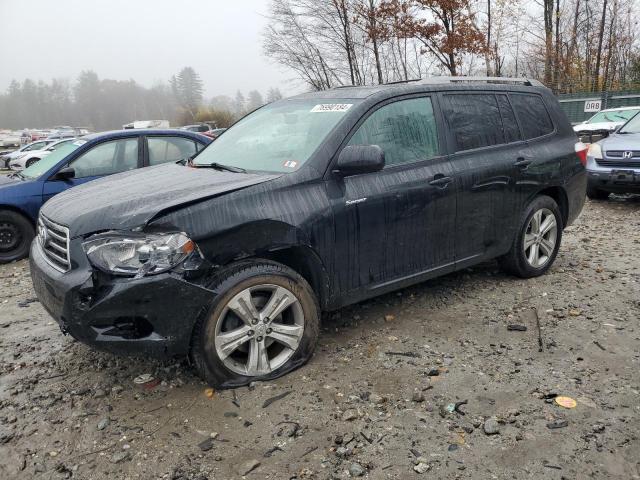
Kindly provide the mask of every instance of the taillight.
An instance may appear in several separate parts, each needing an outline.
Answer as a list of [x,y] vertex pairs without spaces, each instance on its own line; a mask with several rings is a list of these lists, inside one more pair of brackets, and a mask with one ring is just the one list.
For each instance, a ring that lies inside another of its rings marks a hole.
[[577,142],[575,145],[575,151],[581,162],[585,167],[587,163],[587,154],[589,146],[586,144],[582,142]]

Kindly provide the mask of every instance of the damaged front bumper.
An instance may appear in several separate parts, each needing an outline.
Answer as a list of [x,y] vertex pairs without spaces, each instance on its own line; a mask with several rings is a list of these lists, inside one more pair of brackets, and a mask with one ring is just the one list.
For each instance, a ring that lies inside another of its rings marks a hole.
[[69,334],[78,340],[99,349],[121,354],[140,354],[162,358],[188,355],[192,330],[199,316],[205,312],[213,299],[213,292],[197,284],[186,280],[182,275],[170,272],[137,279],[107,276],[94,270],[89,263],[79,241],[72,241],[70,247],[74,266],[69,272],[62,273],[51,266],[46,260],[37,242],[33,242],[30,254],[30,266],[33,285],[40,302],[48,312],[59,324],[62,331]]

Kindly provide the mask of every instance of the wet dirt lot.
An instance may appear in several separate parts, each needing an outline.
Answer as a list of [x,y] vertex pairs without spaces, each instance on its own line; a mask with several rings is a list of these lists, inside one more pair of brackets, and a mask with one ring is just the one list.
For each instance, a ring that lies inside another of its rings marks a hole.
[[[149,479],[316,478],[469,478],[640,479],[640,197],[617,197],[605,202],[588,202],[578,222],[567,230],[557,262],[545,277],[525,281],[503,275],[492,262],[336,312],[325,319],[316,355],[306,366],[281,379],[231,391],[209,393],[187,363],[120,358],[92,350],[65,337],[35,299],[26,261],[0,266],[0,477],[5,478]],[[576,400],[576,408],[566,409],[554,403],[554,395],[566,395]],[[143,373],[160,380],[142,387],[133,380]],[[536,311],[540,322],[543,347],[539,352]]]

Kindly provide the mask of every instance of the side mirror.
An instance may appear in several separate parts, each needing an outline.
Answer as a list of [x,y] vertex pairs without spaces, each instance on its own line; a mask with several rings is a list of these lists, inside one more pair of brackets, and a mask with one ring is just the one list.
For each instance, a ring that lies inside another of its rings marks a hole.
[[71,179],[75,177],[75,170],[71,167],[66,167],[60,170],[51,177],[51,180],[67,180]]
[[375,172],[383,169],[385,165],[385,157],[383,149],[377,145],[352,145],[344,148],[340,154],[334,172],[343,176],[347,176],[359,174]]

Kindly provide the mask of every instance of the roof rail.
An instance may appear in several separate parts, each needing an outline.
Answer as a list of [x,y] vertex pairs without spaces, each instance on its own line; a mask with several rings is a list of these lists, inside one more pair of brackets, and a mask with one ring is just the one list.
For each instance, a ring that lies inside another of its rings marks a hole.
[[384,83],[384,85],[392,85],[399,84],[417,82],[419,82],[423,79],[419,78],[415,78],[417,79],[412,79],[400,80],[389,82]]
[[423,79],[418,82],[421,84],[432,84],[455,83],[477,83],[500,84],[518,84],[528,86],[544,86],[540,81],[533,79],[529,79],[525,77],[497,77],[475,76],[436,76]]

